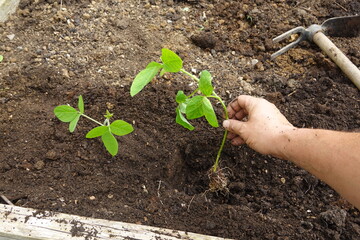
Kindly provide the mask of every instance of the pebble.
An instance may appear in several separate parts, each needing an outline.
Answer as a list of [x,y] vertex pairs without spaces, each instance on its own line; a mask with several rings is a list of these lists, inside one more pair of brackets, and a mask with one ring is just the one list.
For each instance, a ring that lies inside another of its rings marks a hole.
[[63,76],[67,78],[71,78],[70,77],[69,73],[67,69],[62,69],[61,72],[62,76]]
[[262,62],[257,62],[259,63],[255,64],[255,69],[259,70],[260,71],[264,71],[265,70],[264,66]]
[[344,227],[347,214],[348,213],[344,210],[339,208],[335,208],[335,209],[330,210],[320,213],[320,218],[330,225],[335,225],[338,227]]
[[91,15],[87,13],[84,13],[83,16],[84,19],[90,19],[91,17]]
[[7,35],[7,37],[10,41],[14,39],[15,35],[16,34],[9,34],[11,35]]
[[51,149],[53,150],[49,150],[45,155],[46,159],[53,160],[55,160],[57,158],[57,154],[55,150]]
[[128,28],[129,25],[129,21],[128,21],[124,19],[118,19],[120,20],[116,20],[114,23],[114,25],[120,29],[124,30],[124,29]]
[[45,162],[41,160],[38,160],[34,165],[34,167],[38,170],[40,170],[44,168],[45,166]]

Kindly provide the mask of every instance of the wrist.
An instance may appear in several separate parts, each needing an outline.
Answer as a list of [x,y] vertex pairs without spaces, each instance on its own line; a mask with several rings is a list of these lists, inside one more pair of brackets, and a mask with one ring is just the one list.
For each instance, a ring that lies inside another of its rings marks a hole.
[[288,160],[289,158],[289,147],[293,138],[294,134],[300,129],[292,126],[289,126],[284,128],[279,132],[278,136],[275,141],[274,153],[270,155],[272,155],[276,157],[281,159]]

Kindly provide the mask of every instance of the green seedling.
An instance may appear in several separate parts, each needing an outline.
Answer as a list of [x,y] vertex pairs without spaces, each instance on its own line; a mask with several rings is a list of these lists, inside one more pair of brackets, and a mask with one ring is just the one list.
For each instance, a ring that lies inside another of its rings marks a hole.
[[80,117],[84,117],[98,124],[99,126],[92,129],[86,134],[86,138],[93,138],[100,137],[105,147],[110,154],[114,157],[118,152],[118,144],[117,140],[114,135],[121,136],[126,135],[130,133],[134,130],[132,125],[122,120],[116,120],[110,123],[110,118],[114,115],[107,110],[106,109],[106,113],[104,123],[101,123],[90,117],[84,114],[84,102],[81,94],[78,99],[78,110],[68,105],[62,105],[55,107],[54,112],[55,116],[62,122],[69,122],[69,131],[74,132]]
[[0,57],[0,63],[3,59],[3,56],[1,54]]
[[[175,99],[178,105],[176,109],[176,122],[185,128],[190,130],[194,130],[194,126],[188,121],[190,120],[204,117],[212,127],[218,127],[219,125],[213,106],[210,99],[216,99],[222,106],[224,111],[225,119],[229,119],[226,106],[223,100],[215,93],[210,72],[205,70],[200,73],[199,78],[183,69],[183,61],[177,54],[168,49],[162,49],[161,62],[163,63],[154,62],[150,62],[144,70],[140,71],[133,81],[130,91],[131,96],[133,96],[140,92],[142,89],[158,75],[162,76],[166,73],[182,73],[188,76],[195,81],[197,85],[193,92],[187,95],[182,91],[178,91]],[[214,164],[212,167],[209,175],[210,179],[210,190],[223,190],[226,188],[227,180],[224,174],[218,169],[220,156],[224,146],[228,132],[225,130],[220,147],[217,154]]]

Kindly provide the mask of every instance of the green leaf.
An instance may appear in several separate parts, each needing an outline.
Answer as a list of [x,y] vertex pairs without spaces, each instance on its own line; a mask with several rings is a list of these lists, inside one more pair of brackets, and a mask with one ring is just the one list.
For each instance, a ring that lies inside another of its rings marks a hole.
[[81,115],[78,113],[78,115],[70,122],[69,126],[69,130],[70,132],[74,132],[76,127]]
[[163,48],[162,50],[162,54],[161,59],[163,63],[163,67],[164,71],[169,72],[179,72],[183,65],[182,59],[175,53],[169,49]]
[[109,127],[107,126],[98,126],[100,127],[96,127],[91,130],[86,134],[86,138],[95,138],[103,135],[107,132],[109,132]]
[[208,121],[210,125],[214,127],[218,127],[219,126],[215,112],[211,103],[209,99],[205,97],[204,96],[202,103],[203,101],[202,108],[203,108],[203,112],[207,121]]
[[167,71],[164,70],[164,68],[162,68],[159,74],[160,77],[162,77]]
[[183,91],[178,91],[176,97],[176,102],[178,103],[182,103],[186,101],[187,97],[184,93]]
[[212,78],[211,73],[205,70],[200,73],[199,88],[202,93],[206,96],[210,96],[213,92],[214,89],[212,85]]
[[186,113],[187,119],[193,119],[201,117],[204,115],[203,109],[202,104],[203,106],[203,100],[204,96],[195,96],[188,101],[186,108]]
[[186,113],[186,111],[187,103],[180,103],[178,106],[181,113]]
[[56,107],[55,106],[54,113],[55,115],[60,121],[65,122],[70,122],[75,119],[78,115],[78,111],[74,108],[70,106],[66,105],[61,105]]
[[118,152],[118,143],[115,137],[108,131],[101,136],[101,138],[103,142],[105,147],[109,153],[113,156],[115,156]]
[[156,62],[152,62],[148,64],[146,68],[138,73],[134,80],[131,86],[130,91],[131,96],[133,96],[140,92],[157,74],[162,67],[163,67],[162,64]]
[[83,97],[80,95],[78,99],[78,107],[80,112],[83,113],[84,113],[84,104]]
[[3,56],[1,54],[0,57],[0,63],[3,59]]
[[180,107],[177,107],[176,110],[176,123],[177,123],[186,128],[190,130],[194,130],[194,128],[183,115],[180,110]]
[[106,112],[107,113],[103,116],[107,119],[110,119],[113,115],[114,114],[110,113],[107,109]]
[[110,131],[114,134],[120,136],[126,135],[130,133],[134,130],[131,124],[128,123],[122,120],[116,120],[110,124]]

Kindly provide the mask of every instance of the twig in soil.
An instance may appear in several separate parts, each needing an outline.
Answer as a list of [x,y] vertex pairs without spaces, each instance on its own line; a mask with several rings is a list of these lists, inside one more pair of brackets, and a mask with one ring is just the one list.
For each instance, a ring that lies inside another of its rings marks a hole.
[[15,206],[7,197],[1,194],[0,196],[8,205]]
[[292,95],[298,91],[296,90],[295,90],[286,96],[288,96],[288,97]]
[[190,210],[190,206],[196,195],[194,195],[191,199],[188,205],[187,209],[188,213]]
[[345,11],[348,12],[348,10],[337,2],[334,2],[335,4]]
[[157,190],[157,196],[160,197],[160,193],[161,183],[163,181],[159,180],[158,182],[159,182]]
[[161,185],[162,181],[161,180],[157,181],[159,182],[157,190],[157,195],[161,204],[163,205],[163,203],[160,198],[161,197],[160,193]]

